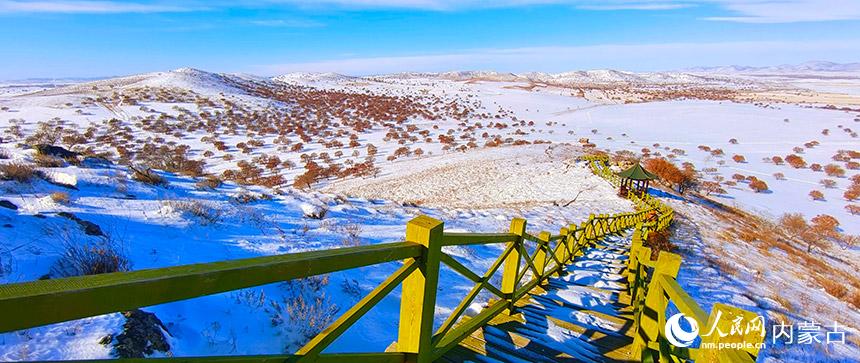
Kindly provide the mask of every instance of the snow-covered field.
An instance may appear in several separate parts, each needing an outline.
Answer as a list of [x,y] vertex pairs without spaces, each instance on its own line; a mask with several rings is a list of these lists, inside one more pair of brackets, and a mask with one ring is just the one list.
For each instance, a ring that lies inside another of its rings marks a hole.
[[[632,206],[575,159],[596,145],[596,149],[666,157],[676,163],[693,162],[703,180],[721,181],[727,193],[710,195],[716,201],[774,219],[785,213],[834,215],[844,233],[860,234],[859,216],[848,213],[844,194],[857,172],[848,161],[832,159],[841,150],[860,151],[860,107],[848,96],[834,109],[827,102],[787,103],[767,92],[786,92],[786,84],[763,77],[705,77],[682,74],[632,74],[621,72],[512,75],[492,73],[406,74],[361,78],[329,74],[295,74],[269,79],[183,69],[59,87],[11,88],[0,93],[1,164],[37,162],[31,143],[49,143],[113,161],[38,168],[45,176],[29,182],[0,181],[0,197],[18,209],[0,208],[0,282],[12,283],[52,276],[67,246],[111,242],[128,258],[132,270],[402,240],[406,221],[421,213],[443,220],[450,231],[504,232],[513,217],[527,217],[530,231],[550,230],[585,219],[589,213],[613,213],[630,210]],[[389,264],[332,274],[326,278],[266,286],[147,308],[165,324],[172,355],[264,354],[296,350],[304,331],[283,312],[297,296],[323,296],[326,310],[343,312],[398,267]],[[123,316],[110,315],[0,335],[0,360],[98,358],[111,356],[111,346],[98,341],[122,330]],[[395,339],[399,291],[393,292],[328,351],[381,351]],[[760,256],[743,266],[776,276],[787,288],[750,289],[751,279],[735,279],[727,292],[705,301],[757,305],[735,300],[734,290],[793,298],[799,294],[824,293]],[[693,223],[703,217],[701,239],[676,241],[690,255],[695,275],[719,268],[701,257],[717,245],[718,225],[706,209],[677,201],[679,211]],[[442,278],[453,282],[440,292],[436,319],[444,319],[472,285],[447,269]],[[477,271],[485,270],[501,250],[496,246],[448,250]],[[158,173],[167,179],[167,187],[137,182],[128,166],[154,164],[177,169]],[[844,302],[820,299],[834,308],[794,307],[796,317],[830,317],[852,307]],[[769,190],[756,193],[744,182],[728,185],[736,173],[766,181]],[[697,300],[711,294],[714,280],[688,283]],[[69,215],[98,225],[104,236],[87,236]],[[771,157],[801,156],[808,165],[803,168],[775,164]],[[830,176],[809,166],[835,164],[846,171],[843,176]],[[745,246],[739,243],[724,250],[728,257],[742,257]],[[213,188],[198,185],[208,174],[225,182]],[[860,261],[856,247],[839,253],[841,260]],[[744,102],[737,92],[759,92],[755,102]],[[857,310],[843,320],[857,332]],[[857,357],[856,345],[833,356]],[[826,89],[831,92],[854,89],[860,82]],[[812,189],[822,191],[825,200],[810,199]],[[56,201],[53,192],[68,193],[69,201]],[[189,160],[203,160],[199,170],[187,166]],[[322,220],[305,216],[327,210]]]

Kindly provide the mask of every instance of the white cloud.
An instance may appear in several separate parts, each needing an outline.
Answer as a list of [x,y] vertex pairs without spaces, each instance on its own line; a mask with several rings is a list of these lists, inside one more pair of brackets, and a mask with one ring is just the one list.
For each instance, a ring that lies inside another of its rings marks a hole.
[[5,1],[0,1],[0,13],[147,13],[170,12],[179,12],[192,11],[199,8],[194,8],[163,4],[147,3],[139,3],[108,1],[65,1],[61,0],[57,1]]
[[856,0],[601,0],[500,0],[496,1],[474,0],[270,0],[276,2],[315,7],[335,6],[358,9],[373,8],[390,8],[417,9],[435,11],[450,11],[466,9],[516,7],[520,6],[553,4],[570,6],[579,9],[601,11],[630,10],[668,10],[702,6],[712,6],[728,11],[728,15],[705,17],[706,20],[754,23],[775,23],[850,20],[860,20],[860,1]]
[[[236,1],[216,0],[206,1],[196,0],[168,2],[164,1],[145,1],[131,2],[108,0],[0,0],[0,13],[142,13],[177,12],[225,8],[249,7],[258,8],[277,8],[283,6],[322,9],[334,7],[357,10],[368,9],[406,9],[432,11],[455,11],[467,9],[503,8],[536,5],[564,5],[579,9],[597,11],[635,10],[641,11],[670,10],[705,6],[723,10],[724,14],[703,17],[704,20],[752,23],[778,23],[853,20],[860,20],[860,0],[498,0],[494,1],[486,0],[240,0]],[[297,23],[293,25],[291,21],[263,20],[258,26],[308,27]]]
[[301,28],[307,28],[322,27],[326,25],[321,22],[316,21],[307,19],[263,19],[261,20],[254,20],[250,21],[251,24],[260,26],[271,27]]
[[587,10],[607,11],[618,10],[669,10],[686,8],[694,6],[693,4],[685,3],[677,3],[665,2],[663,3],[609,3],[589,5],[588,4],[576,6],[577,8]]
[[717,0],[719,4],[727,10],[738,15],[704,18],[708,20],[753,23],[780,23],[848,20],[855,20],[860,19],[860,1],[854,0],[724,0]]
[[542,71],[557,72],[579,69],[608,68],[639,71],[677,69],[698,66],[733,64],[764,65],[801,62],[811,59],[853,60],[857,58],[860,47],[860,39],[852,40],[804,42],[790,41],[762,41],[706,43],[614,44],[597,45],[465,50],[453,53],[336,59],[257,66],[249,71],[255,73],[272,75],[298,71],[317,72],[335,72],[353,75],[365,75],[412,71],[421,72],[435,72],[457,70],[490,70],[514,72]]

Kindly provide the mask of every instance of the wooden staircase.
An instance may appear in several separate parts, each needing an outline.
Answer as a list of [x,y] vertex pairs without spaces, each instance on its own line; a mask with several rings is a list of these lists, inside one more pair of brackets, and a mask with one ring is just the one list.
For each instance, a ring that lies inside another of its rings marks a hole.
[[[557,235],[546,231],[528,233],[525,219],[514,218],[508,233],[476,233],[446,232],[442,221],[421,215],[406,223],[406,241],[143,270],[0,285],[0,326],[2,333],[284,281],[390,262],[400,262],[399,268],[293,354],[210,357],[176,357],[152,358],[157,362],[325,362],[429,363],[435,361],[470,362],[677,362],[681,361],[750,363],[756,361],[759,347],[723,349],[712,348],[722,343],[761,343],[764,336],[748,330],[744,336],[702,338],[700,347],[671,347],[661,330],[667,320],[667,308],[670,303],[701,327],[715,326],[727,332],[734,318],[754,319],[754,313],[716,303],[708,314],[675,280],[681,265],[681,256],[664,251],[652,260],[652,249],[644,245],[650,235],[667,229],[675,216],[673,210],[651,196],[628,194],[636,209],[627,213],[591,215],[582,223],[561,225]],[[402,287],[397,339],[385,352],[357,353],[325,353],[326,348],[398,286]],[[476,284],[436,331],[436,297],[442,265],[453,270]],[[503,245],[502,252],[485,272],[474,272],[443,251],[443,247],[485,245]],[[621,180],[610,171],[607,156],[583,156],[595,173],[617,186]],[[484,291],[496,296],[473,315],[467,314],[478,295]],[[501,286],[492,285],[493,275],[501,275]]]
[[630,239],[625,237],[611,236],[591,247],[584,250],[574,263],[565,267],[560,276],[553,276],[516,303],[516,310],[514,315],[501,314],[473,333],[443,357],[442,361],[459,362],[618,362],[639,361],[631,356],[633,318],[626,274],[628,254],[630,250]]

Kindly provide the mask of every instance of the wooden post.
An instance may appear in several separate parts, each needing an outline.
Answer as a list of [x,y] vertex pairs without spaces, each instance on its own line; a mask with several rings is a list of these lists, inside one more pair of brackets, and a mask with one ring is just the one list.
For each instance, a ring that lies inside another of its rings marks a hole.
[[576,232],[575,232],[578,228],[576,224],[571,224],[567,227],[570,233],[569,237],[567,241],[567,248],[569,261],[572,261],[575,257],[574,253],[574,249],[577,243]]
[[594,234],[594,220],[595,216],[594,214],[590,214],[585,226],[586,238],[589,242],[594,239],[595,235]]
[[661,326],[661,322],[665,322],[665,312],[668,301],[662,286],[661,287],[656,277],[660,275],[667,275],[673,278],[677,276],[681,263],[681,258],[679,255],[662,251],[659,256],[655,266],[651,281],[648,285],[644,305],[639,313],[638,331],[634,335],[634,340],[632,348],[633,357],[641,357],[643,361],[651,359],[654,352],[649,352],[646,348],[648,343],[657,341]]
[[518,283],[519,266],[521,257],[517,247],[523,242],[522,237],[525,233],[527,223],[526,219],[514,218],[511,223],[510,229],[510,233],[520,236],[517,239],[509,243],[513,248],[506,258],[504,263],[504,267],[502,279],[501,290],[508,300],[508,306],[504,313],[510,314],[514,313],[513,299]]
[[639,261],[638,259],[639,251],[643,249],[641,237],[641,231],[637,228],[634,232],[632,238],[631,246],[628,258],[627,268],[628,280],[628,286],[632,295],[633,291],[635,288],[635,274],[638,268]]
[[583,255],[582,249],[588,242],[588,232],[589,226],[588,222],[582,222],[581,227],[582,230],[579,237],[576,242],[575,247],[577,250],[574,257]]
[[549,247],[549,243],[550,233],[546,231],[541,231],[538,236],[539,241],[535,255],[534,262],[536,268],[540,276],[536,276],[540,283],[545,272],[546,268],[549,257],[546,251]]
[[[555,252],[556,259],[562,263],[566,265],[569,254],[567,249],[569,236],[569,229],[565,227],[561,227],[559,233],[562,237],[558,242],[556,247]],[[562,269],[559,269],[559,277],[562,273]]]
[[441,258],[441,252],[443,233],[443,222],[423,215],[415,218],[408,222],[406,229],[406,241],[423,245],[426,249],[419,262],[419,268],[410,274],[403,282],[397,347],[397,351],[417,354],[414,362],[421,363],[430,362],[432,358],[432,348],[433,321],[435,312],[436,298]]

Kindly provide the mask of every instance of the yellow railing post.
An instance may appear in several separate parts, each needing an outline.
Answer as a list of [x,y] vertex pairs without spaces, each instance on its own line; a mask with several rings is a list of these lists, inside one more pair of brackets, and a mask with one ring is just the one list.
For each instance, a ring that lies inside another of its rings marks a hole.
[[594,223],[595,216],[594,214],[590,214],[585,226],[586,238],[586,240],[590,242],[595,238],[595,234]]
[[519,247],[523,241],[522,237],[525,233],[527,220],[519,218],[514,218],[511,223],[510,229],[510,233],[517,235],[518,238],[510,242],[512,249],[506,258],[504,264],[504,268],[502,278],[501,290],[508,300],[509,305],[505,311],[508,314],[513,314],[514,310],[513,303],[513,299],[518,283],[519,266],[521,257],[519,251]]
[[441,258],[441,252],[443,233],[443,222],[423,215],[415,218],[408,222],[406,229],[406,241],[421,244],[426,248],[419,261],[419,268],[412,272],[403,282],[397,345],[397,351],[407,353],[415,353],[415,363],[423,363],[432,361],[432,343],[433,323]]
[[567,248],[570,262],[575,258],[575,249],[578,243],[578,240],[576,235],[576,231],[579,227],[575,224],[570,224],[568,228],[570,232],[569,238],[567,242],[568,243]]
[[536,268],[540,276],[536,276],[537,280],[541,280],[546,270],[546,267],[548,263],[549,257],[546,251],[549,247],[550,232],[545,231],[541,231],[538,236],[538,240],[539,240],[535,255],[534,262]]
[[648,342],[657,342],[661,326],[665,325],[665,311],[668,303],[663,288],[655,277],[661,275],[666,275],[674,278],[677,276],[681,263],[681,258],[679,255],[663,251],[659,255],[659,256],[654,268],[651,281],[648,285],[644,305],[641,310],[637,313],[639,317],[638,325],[638,329],[634,335],[634,340],[632,348],[633,357],[641,357],[643,361],[650,359],[649,355],[654,354],[646,349]]
[[[567,259],[569,254],[567,249],[569,236],[569,230],[565,227],[561,227],[559,233],[562,236],[560,240],[558,240],[556,248],[554,252],[557,260],[562,263],[566,264],[568,260]],[[561,267],[558,272],[558,276],[561,276],[562,272]]]

